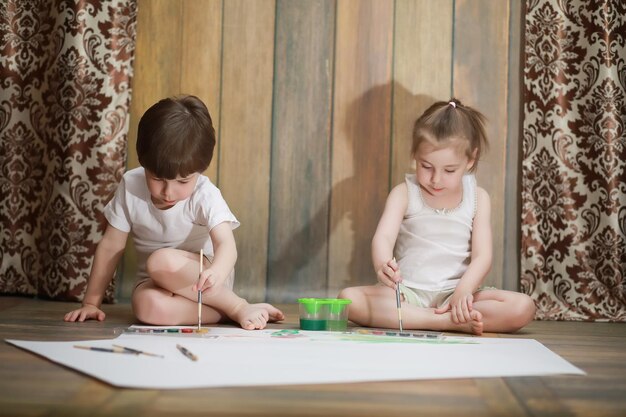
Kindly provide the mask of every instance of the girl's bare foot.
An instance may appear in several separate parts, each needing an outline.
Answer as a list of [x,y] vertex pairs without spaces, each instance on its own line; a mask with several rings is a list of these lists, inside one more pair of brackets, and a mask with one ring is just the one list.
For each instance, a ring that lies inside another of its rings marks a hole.
[[478,335],[482,335],[484,325],[482,321],[482,315],[478,310],[474,310],[470,312],[471,320],[465,323],[451,323],[448,330],[457,331]]
[[271,305],[266,303],[248,304],[247,302],[236,309],[230,317],[241,325],[242,328],[248,330],[261,329],[265,328],[268,322],[280,321],[284,319],[284,314],[278,309]]

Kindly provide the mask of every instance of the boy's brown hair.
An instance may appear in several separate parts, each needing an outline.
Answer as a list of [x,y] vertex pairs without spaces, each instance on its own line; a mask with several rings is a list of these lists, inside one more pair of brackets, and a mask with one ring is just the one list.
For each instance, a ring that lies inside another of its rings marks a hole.
[[413,131],[413,139],[411,151],[411,155],[415,157],[420,145],[426,141],[435,146],[442,146],[452,139],[465,139],[468,143],[464,150],[467,157],[476,161],[469,171],[474,171],[482,153],[489,146],[485,129],[486,118],[482,113],[468,106],[463,105],[459,100],[453,98],[448,101],[439,101],[433,104],[416,120]]
[[207,169],[212,159],[216,141],[215,132],[208,109],[200,99],[191,95],[185,95],[176,97],[162,99],[147,110],[139,121],[137,143],[136,148],[140,165],[156,176],[165,179],[174,179],[178,176],[185,177],[197,172],[202,172]]

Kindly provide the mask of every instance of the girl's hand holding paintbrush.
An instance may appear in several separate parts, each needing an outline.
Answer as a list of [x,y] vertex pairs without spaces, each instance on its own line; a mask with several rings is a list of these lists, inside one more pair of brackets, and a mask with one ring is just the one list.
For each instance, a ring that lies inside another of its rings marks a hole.
[[397,288],[397,284],[401,282],[402,278],[400,270],[395,258],[392,258],[385,263],[380,266],[377,271],[377,278],[380,283],[391,288],[395,290]]
[[402,333],[403,330],[401,308],[401,296],[399,286],[398,286],[402,279],[398,265],[394,257],[380,267],[377,272],[377,278],[382,284],[391,288],[395,291],[395,296],[397,308],[398,320],[398,327]]

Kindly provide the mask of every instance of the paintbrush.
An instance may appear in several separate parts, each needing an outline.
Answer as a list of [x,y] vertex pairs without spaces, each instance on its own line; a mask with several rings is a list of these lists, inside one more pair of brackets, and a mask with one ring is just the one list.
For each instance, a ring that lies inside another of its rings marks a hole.
[[162,355],[156,354],[135,349],[114,344],[113,346],[116,348],[120,348],[130,353],[133,353],[139,355],[143,354],[144,355],[155,357],[164,358],[164,356]]
[[[198,331],[202,330],[201,329],[201,321],[202,299],[202,292],[200,286],[198,289]],[[201,247],[200,251],[200,255],[199,280],[201,275],[203,271],[203,250]]]
[[198,357],[180,344],[177,344],[176,346],[182,354],[186,356],[188,358],[193,361],[197,361],[198,359]]
[[[396,290],[395,288],[396,296],[396,300],[398,317],[399,327],[400,332],[404,331],[403,330],[402,320],[401,309],[401,298],[400,294],[399,283],[396,283]],[[395,257],[393,257],[392,261],[396,263]]]
[[107,348],[103,347],[87,346],[78,345],[74,345],[74,348],[82,349],[87,350],[103,352],[115,353],[130,354],[138,355],[138,353],[119,347]]

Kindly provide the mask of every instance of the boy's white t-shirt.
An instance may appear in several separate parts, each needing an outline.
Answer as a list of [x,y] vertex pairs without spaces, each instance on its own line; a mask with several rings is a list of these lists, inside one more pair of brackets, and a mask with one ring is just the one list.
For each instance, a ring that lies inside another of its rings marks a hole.
[[240,224],[229,208],[217,187],[205,175],[199,175],[194,191],[188,199],[178,202],[171,208],[164,210],[157,209],[152,202],[143,166],[126,172],[113,198],[104,208],[104,214],[110,225],[124,232],[131,233],[137,253],[137,274],[139,279],[148,277],[145,267],[148,256],[159,248],[174,248],[196,253],[202,248],[207,256],[213,256],[213,248],[209,233],[212,228],[223,222],[228,222],[233,230]]
[[405,180],[408,192],[408,206],[400,228],[394,251],[403,279],[403,284],[408,287],[422,290],[435,291],[454,289],[467,269],[471,258],[471,237],[476,207],[476,182],[473,174],[465,174],[462,179],[463,195],[461,203],[454,209],[443,212],[432,208],[426,205],[421,195],[421,190],[414,174],[408,174]]

